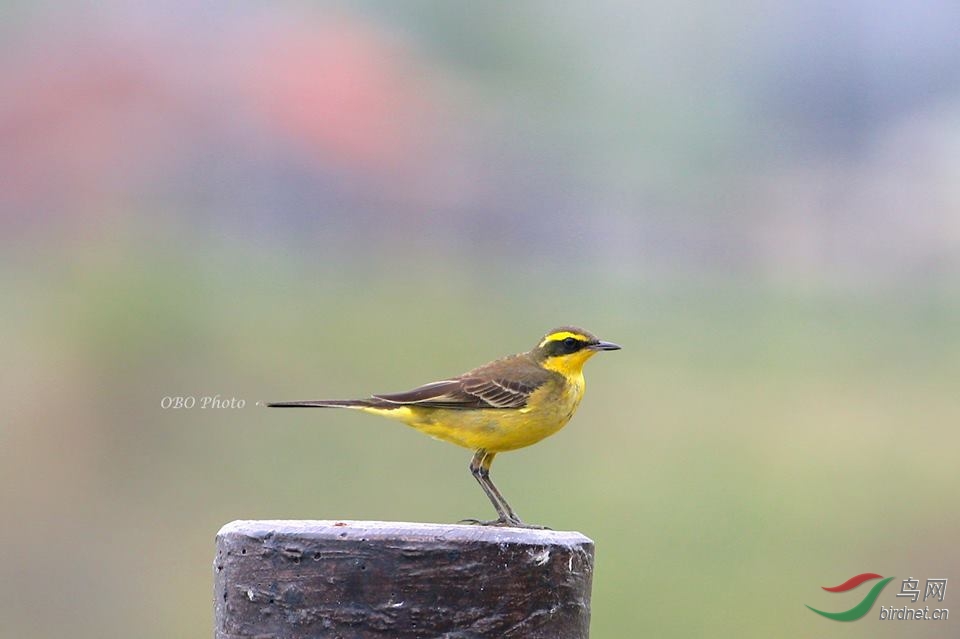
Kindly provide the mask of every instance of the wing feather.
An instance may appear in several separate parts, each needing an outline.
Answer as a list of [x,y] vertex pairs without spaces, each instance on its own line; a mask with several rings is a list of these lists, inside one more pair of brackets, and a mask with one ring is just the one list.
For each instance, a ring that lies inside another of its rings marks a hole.
[[489,408],[496,409],[516,409],[525,407],[531,394],[556,373],[542,369],[520,355],[488,364],[456,378],[429,383],[407,392],[373,395],[374,399],[396,405],[411,405],[434,408],[467,409]]

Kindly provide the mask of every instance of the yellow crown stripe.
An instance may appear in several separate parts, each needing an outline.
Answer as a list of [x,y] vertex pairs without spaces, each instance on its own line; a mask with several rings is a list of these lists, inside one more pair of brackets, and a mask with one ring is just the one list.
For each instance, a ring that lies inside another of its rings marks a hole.
[[560,341],[569,337],[582,341],[590,341],[587,337],[582,334],[568,331],[560,331],[547,335],[538,346],[538,348],[543,346],[552,341]]

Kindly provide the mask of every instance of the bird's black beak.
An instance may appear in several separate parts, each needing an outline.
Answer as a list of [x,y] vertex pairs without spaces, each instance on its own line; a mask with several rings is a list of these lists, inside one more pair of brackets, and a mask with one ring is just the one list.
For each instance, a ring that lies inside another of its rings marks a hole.
[[621,346],[611,342],[603,341],[599,341],[589,345],[588,348],[599,351],[610,350],[620,350]]

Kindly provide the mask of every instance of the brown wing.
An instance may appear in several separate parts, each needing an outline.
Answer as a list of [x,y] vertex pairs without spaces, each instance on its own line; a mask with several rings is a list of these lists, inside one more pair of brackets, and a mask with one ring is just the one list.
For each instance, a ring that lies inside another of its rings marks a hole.
[[496,361],[471,371],[457,378],[430,383],[404,393],[373,395],[375,399],[398,405],[414,405],[433,408],[470,409],[490,408],[494,409],[525,408],[529,396],[544,383],[557,374],[539,367],[522,354]]

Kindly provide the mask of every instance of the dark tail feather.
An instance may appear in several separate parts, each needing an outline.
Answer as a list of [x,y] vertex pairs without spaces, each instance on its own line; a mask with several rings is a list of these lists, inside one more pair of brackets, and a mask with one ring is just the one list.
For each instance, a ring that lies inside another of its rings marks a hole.
[[322,408],[333,407],[376,407],[375,401],[367,400],[314,400],[312,401],[303,401],[283,402],[267,403],[267,407],[300,408],[309,408],[318,407]]

